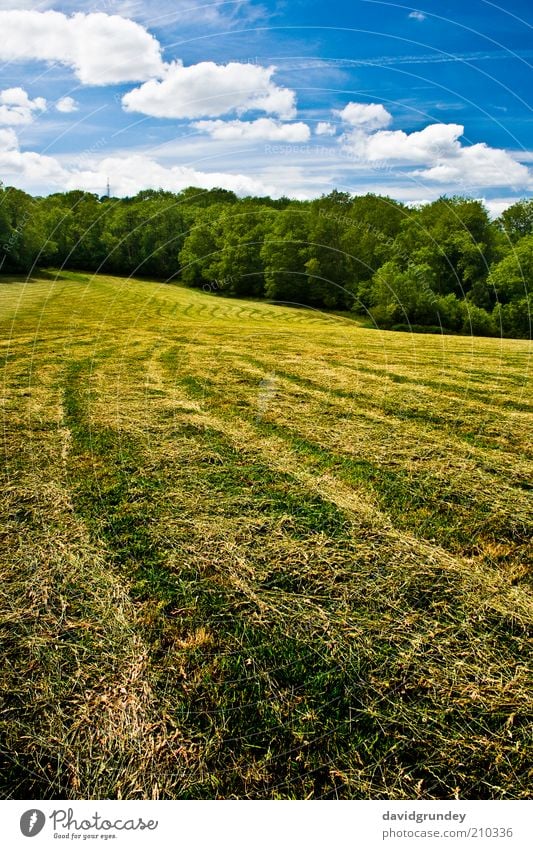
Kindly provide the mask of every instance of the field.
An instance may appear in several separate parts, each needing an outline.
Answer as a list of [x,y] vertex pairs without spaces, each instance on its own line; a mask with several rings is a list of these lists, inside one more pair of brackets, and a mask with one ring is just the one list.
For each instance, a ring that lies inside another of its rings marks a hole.
[[64,273],[0,283],[3,456],[0,568],[2,627],[0,793],[12,798],[495,798],[525,798],[531,792],[531,686],[527,651],[531,620],[531,356],[528,342],[379,332],[337,315],[236,300],[165,284]]

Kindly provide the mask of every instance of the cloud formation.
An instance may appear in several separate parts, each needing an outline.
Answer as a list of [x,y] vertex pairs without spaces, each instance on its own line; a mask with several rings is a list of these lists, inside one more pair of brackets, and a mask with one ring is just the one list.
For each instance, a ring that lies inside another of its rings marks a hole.
[[123,156],[113,155],[99,160],[95,159],[85,167],[64,167],[57,159],[34,152],[21,152],[16,133],[10,128],[0,130],[0,171],[8,184],[13,177],[18,184],[30,186],[46,185],[64,190],[80,189],[101,194],[105,192],[107,181],[110,177],[113,194],[120,196],[134,195],[143,189],[160,188],[177,192],[189,186],[195,186],[208,189],[218,187],[229,189],[240,195],[255,195],[276,194],[275,185],[243,174],[223,172],[206,172],[184,165],[164,166],[148,154],[135,154]]
[[334,136],[336,133],[336,127],[330,122],[321,121],[317,123],[315,130],[315,134],[319,136]]
[[339,116],[343,122],[353,127],[361,127],[366,131],[370,131],[388,126],[392,121],[392,115],[384,108],[382,104],[372,103],[369,104],[350,102],[341,110],[336,110],[335,114]]
[[86,14],[76,13],[70,17],[55,11],[10,10],[0,12],[0,61],[8,62],[23,61],[37,61],[56,62],[71,68],[82,83],[90,85],[104,85],[142,81],[161,74],[163,70],[160,45],[157,40],[140,25],[128,19],[99,12]]
[[283,123],[270,118],[261,118],[250,122],[235,120],[231,121],[215,120],[206,120],[197,122],[192,125],[201,132],[206,133],[215,140],[230,141],[267,141],[291,143],[300,143],[308,141],[311,134],[309,126],[303,122],[291,123]]
[[[95,12],[96,0],[90,0],[85,12],[77,12],[74,0],[62,0],[62,12],[41,10],[53,5],[53,0],[41,0],[38,6],[27,0],[0,0],[0,61],[11,63],[37,61],[69,67],[83,85],[112,85],[130,82],[130,91],[114,93],[113,101],[126,111],[160,119],[194,122],[188,125],[206,137],[189,140],[195,146],[185,158],[182,145],[167,165],[140,151],[111,155],[99,162],[91,154],[78,153],[77,160],[64,167],[63,160],[20,149],[14,129],[30,124],[48,106],[42,97],[31,98],[23,87],[0,90],[0,173],[25,183],[30,189],[82,187],[99,192],[104,190],[108,174],[117,181],[114,192],[128,194],[152,185],[178,190],[188,182],[205,187],[221,185],[241,193],[273,191],[283,181],[286,192],[312,195],[315,188],[310,170],[301,166],[301,157],[290,145],[309,142],[312,130],[304,120],[296,120],[296,96],[294,90],[276,82],[277,67],[236,61],[219,64],[210,60],[187,66],[180,60],[164,62],[160,42],[145,28],[172,17],[188,0],[164,0],[164,7],[152,6],[162,16],[139,21],[136,0],[106,0],[105,8],[122,14]],[[314,136],[321,138],[316,185],[344,183],[352,191],[373,190],[376,168],[388,170],[388,192],[397,196],[410,184],[417,185],[417,192],[466,192],[499,186],[520,191],[533,188],[533,179],[522,155],[480,143],[469,145],[462,140],[464,126],[454,123],[434,123],[414,132],[390,129],[393,117],[383,104],[350,102],[337,111],[313,109]],[[204,145],[204,154],[211,156],[211,142],[229,142],[215,147],[217,157],[222,149],[227,158],[217,174],[174,163],[197,160],[198,145]],[[285,143],[276,171],[256,142]],[[48,105],[67,116],[79,109],[75,98],[66,95]],[[384,57],[382,64],[410,61],[449,61],[448,54],[435,57]],[[231,143],[247,145],[247,156],[239,158],[238,173],[232,173]],[[416,21],[425,20],[425,13],[414,11],[408,15]],[[376,64],[377,60],[365,59],[351,64]],[[337,137],[337,120],[343,125]]]
[[71,96],[66,96],[59,99],[55,104],[56,110],[62,113],[70,113],[74,112],[78,110],[78,104]]
[[29,185],[35,184],[64,185],[68,175],[56,159],[33,152],[21,152],[16,132],[10,128],[8,129],[0,130],[0,172],[4,178],[14,177]]
[[260,195],[269,194],[275,191],[271,185],[266,185],[260,180],[239,173],[203,172],[188,166],[179,165],[166,167],[147,155],[136,154],[129,156],[119,157],[113,156],[105,158],[89,169],[73,172],[67,179],[66,188],[78,188],[97,193],[103,193],[110,174],[112,191],[116,195],[126,196],[135,194],[142,189],[157,188],[178,192],[187,187],[192,186],[208,189],[218,187],[234,191],[240,195]]
[[413,172],[414,176],[444,184],[452,184],[457,186],[458,190],[463,188],[467,190],[471,186],[487,188],[492,187],[507,187],[516,190],[523,188],[533,188],[533,179],[527,167],[519,163],[504,150],[490,147],[483,142],[469,146],[461,146],[454,155],[446,158],[441,158],[431,167],[422,171]]
[[533,179],[527,167],[519,162],[508,152],[485,144],[463,145],[460,140],[465,128],[458,124],[430,124],[422,130],[409,133],[399,130],[379,130],[371,133],[367,128],[359,128],[345,133],[340,140],[345,152],[361,163],[378,164],[382,167],[400,165],[422,165],[427,167],[411,171],[409,176],[421,180],[454,185],[457,191],[467,191],[471,188],[481,188],[508,186],[517,189],[533,187]]
[[137,112],[154,117],[178,119],[208,117],[217,117],[233,112],[239,115],[251,110],[257,110],[276,115],[286,120],[295,116],[295,93],[290,89],[278,86],[271,80],[276,68],[233,62],[220,66],[212,62],[203,62],[186,67],[180,62],[174,62],[166,66],[161,79],[152,79],[124,95],[122,103],[126,111]]
[[4,152],[10,152],[8,151],[18,150],[18,139],[15,131],[10,128],[8,129],[0,129],[0,155]]
[[397,162],[405,164],[434,164],[444,157],[455,155],[460,147],[458,140],[464,131],[464,126],[457,124],[433,124],[410,134],[400,130],[386,130],[370,133],[360,129],[347,133],[343,138],[343,143],[357,159],[370,162],[385,161]]
[[0,125],[11,126],[15,126],[26,125],[32,122],[36,113],[46,110],[46,101],[43,97],[38,97],[33,100],[30,99],[26,91],[20,87],[16,87],[0,91]]

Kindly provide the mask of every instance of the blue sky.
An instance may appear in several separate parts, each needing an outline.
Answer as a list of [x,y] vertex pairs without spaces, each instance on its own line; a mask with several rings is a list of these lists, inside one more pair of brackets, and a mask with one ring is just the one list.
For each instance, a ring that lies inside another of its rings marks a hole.
[[148,187],[178,189],[190,184],[231,188],[237,192],[312,197],[337,188],[355,193],[382,192],[409,203],[422,203],[444,194],[460,193],[485,199],[493,215],[533,190],[533,125],[530,99],[533,46],[530,5],[522,0],[443,2],[428,0],[420,7],[377,0],[342,2],[238,2],[201,4],[190,0],[104,0],[86,3],[13,0],[0,0],[0,180],[39,193],[80,187],[103,194],[108,177],[114,193],[124,195]]

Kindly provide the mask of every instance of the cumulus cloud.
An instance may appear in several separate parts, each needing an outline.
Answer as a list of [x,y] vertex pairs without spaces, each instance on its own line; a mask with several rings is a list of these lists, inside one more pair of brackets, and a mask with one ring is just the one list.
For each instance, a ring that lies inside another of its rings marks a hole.
[[73,166],[65,167],[57,159],[31,151],[21,151],[16,133],[10,128],[0,130],[0,172],[7,182],[13,181],[32,190],[36,187],[42,187],[67,190],[79,189],[104,194],[108,178],[110,178],[113,193],[119,196],[133,195],[142,189],[159,188],[177,192],[191,185],[207,189],[218,187],[229,189],[240,195],[276,195],[276,189],[273,184],[239,173],[217,172],[204,172],[184,165],[166,166],[146,154],[116,155],[93,161],[83,168]]
[[356,130],[343,136],[343,144],[356,158],[370,162],[385,160],[400,162],[407,164],[426,164],[434,163],[440,158],[456,154],[460,149],[459,137],[464,133],[464,126],[456,124],[433,124],[410,134],[403,131],[382,130],[374,133],[367,133],[363,130]]
[[409,13],[408,18],[416,20],[420,22],[424,21],[426,19],[426,15],[423,13],[419,11],[413,11]]
[[311,133],[308,125],[302,122],[292,123],[283,123],[270,118],[262,118],[249,122],[237,120],[230,121],[216,120],[211,121],[207,120],[196,122],[193,126],[201,132],[206,133],[216,140],[229,141],[269,141],[291,143],[299,143],[308,141]]
[[103,193],[108,175],[111,175],[112,192],[117,195],[132,195],[143,189],[158,188],[177,192],[189,186],[195,186],[208,189],[218,187],[234,191],[240,195],[261,195],[274,193],[274,188],[265,184],[257,179],[237,173],[203,172],[187,166],[179,165],[168,167],[162,165],[152,158],[141,154],[122,157],[109,157],[102,160],[92,169],[74,172],[69,177],[65,186],[71,189],[78,188]]
[[336,110],[336,114],[340,117],[343,122],[351,126],[364,128],[367,131],[378,129],[388,126],[392,120],[392,115],[380,104],[373,103],[369,104],[350,102],[341,110]]
[[494,199],[478,198],[486,207],[491,218],[498,218],[507,208],[516,203],[517,199],[516,197],[511,197],[509,198],[492,198]]
[[508,154],[505,150],[492,148],[484,143],[479,143],[466,147],[460,147],[455,156],[444,158],[428,169],[413,172],[414,176],[420,177],[440,183],[452,183],[458,186],[471,185],[478,187],[496,187],[507,186],[517,190],[523,187],[533,187],[533,180],[527,167],[518,162]]
[[380,130],[372,132],[360,128],[345,133],[340,141],[346,153],[361,163],[380,163],[380,167],[387,165],[421,165],[426,167],[410,172],[409,176],[426,181],[455,186],[457,191],[467,191],[471,187],[509,186],[516,189],[533,186],[531,175],[527,167],[519,162],[507,151],[490,147],[483,142],[465,147],[460,140],[465,128],[458,124],[432,124],[419,131],[409,133],[399,130]]
[[62,113],[70,113],[74,112],[78,110],[78,104],[71,96],[66,96],[59,99],[55,104],[56,110]]
[[0,130],[0,173],[5,177],[14,177],[26,184],[42,184],[63,185],[68,175],[56,159],[33,152],[21,152],[16,133],[11,129]]
[[21,125],[27,125],[33,121],[35,113],[41,112],[46,109],[46,100],[39,96],[32,101],[25,90],[19,87],[15,87],[0,91],[0,125],[14,126]]
[[146,80],[162,73],[163,67],[160,44],[144,27],[128,19],[99,12],[93,13],[76,13],[69,17],[57,11],[8,10],[0,12],[0,29],[2,36],[0,43],[0,61],[37,61],[56,62],[71,67],[82,83],[93,85],[103,85]]
[[166,66],[161,79],[153,79],[127,93],[121,100],[126,111],[138,112],[155,117],[182,119],[186,118],[217,117],[232,112],[242,114],[250,110],[258,110],[289,119],[295,116],[295,95],[292,90],[279,86],[271,80],[276,68],[233,62],[220,66],[212,62],[203,62],[186,67],[180,62],[173,62]]
[[3,153],[15,150],[18,150],[18,139],[15,131],[10,128],[8,129],[0,129],[0,154]]
[[334,136],[336,133],[336,128],[332,123],[322,121],[317,123],[315,130],[315,134],[319,136]]
[[[160,43],[142,25],[125,17],[99,12],[77,12],[69,16],[63,12],[0,8],[0,61],[9,62],[41,61],[61,64],[71,68],[82,83],[89,85],[109,85],[127,82],[144,83],[126,94],[122,101],[125,110],[156,117],[186,119],[217,117],[233,113],[239,116],[252,109],[287,119],[295,117],[295,93],[290,89],[275,83],[272,78],[276,69],[249,63],[231,62],[223,66],[209,61],[185,67],[181,61],[163,62]],[[73,98],[62,98],[56,106],[59,111],[74,111]]]

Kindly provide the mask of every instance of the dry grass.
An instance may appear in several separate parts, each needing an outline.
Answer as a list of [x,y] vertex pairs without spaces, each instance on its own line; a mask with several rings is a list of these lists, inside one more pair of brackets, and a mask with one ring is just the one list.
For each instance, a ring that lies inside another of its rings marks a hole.
[[531,479],[530,352],[527,342],[380,333],[333,316],[217,298],[177,287],[64,273],[49,279],[1,284],[0,310],[5,364],[2,396],[5,467],[2,502],[2,687],[0,780],[4,797],[171,798],[525,798],[531,786],[529,643],[531,619]]

